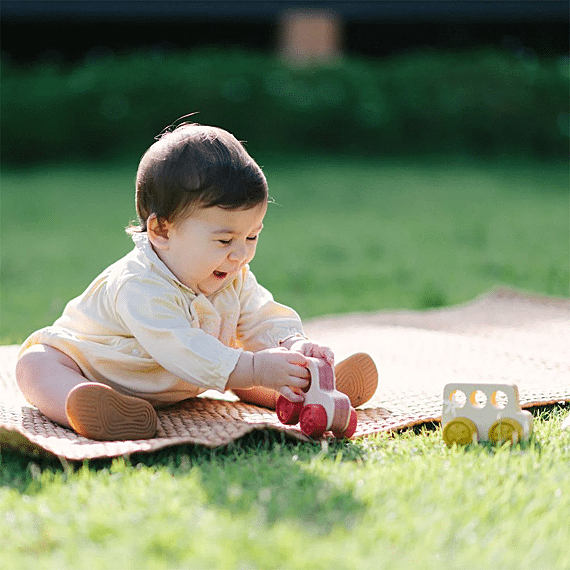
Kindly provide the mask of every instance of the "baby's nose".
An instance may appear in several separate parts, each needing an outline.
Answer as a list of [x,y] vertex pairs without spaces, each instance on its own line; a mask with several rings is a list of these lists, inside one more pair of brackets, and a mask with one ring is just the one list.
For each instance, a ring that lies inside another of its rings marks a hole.
[[247,247],[243,244],[236,244],[232,250],[229,255],[229,259],[233,261],[241,261],[246,258],[247,252]]

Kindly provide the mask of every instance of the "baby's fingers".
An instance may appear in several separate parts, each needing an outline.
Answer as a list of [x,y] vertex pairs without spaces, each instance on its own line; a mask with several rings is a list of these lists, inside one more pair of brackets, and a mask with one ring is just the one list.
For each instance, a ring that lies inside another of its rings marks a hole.
[[305,395],[294,392],[290,387],[286,386],[282,386],[279,390],[280,393],[285,397],[292,402],[301,402],[301,404],[304,400],[304,396]]
[[309,379],[294,377],[290,376],[287,380],[287,381],[286,385],[291,387],[294,388],[303,390],[309,386]]
[[310,373],[308,369],[303,365],[289,364],[286,370],[288,376],[296,378],[309,379],[310,377]]
[[288,363],[292,365],[296,365],[298,367],[306,367],[308,363],[306,356],[300,352],[294,351],[288,351],[285,357]]
[[333,352],[330,348],[326,347],[318,347],[318,357],[325,360],[329,365],[334,366],[334,354]]

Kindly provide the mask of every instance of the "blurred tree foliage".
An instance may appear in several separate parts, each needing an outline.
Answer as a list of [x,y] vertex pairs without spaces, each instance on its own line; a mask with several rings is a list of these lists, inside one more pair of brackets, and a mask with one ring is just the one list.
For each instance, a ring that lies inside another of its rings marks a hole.
[[6,164],[27,164],[42,161],[101,159],[134,152],[140,156],[164,126],[187,113],[200,112],[190,120],[224,127],[260,150],[318,152],[375,155],[397,155],[423,153],[465,153],[484,156],[514,154],[544,158],[568,157],[568,59],[540,59],[491,50],[463,53],[420,52],[379,60],[347,58],[325,65],[295,66],[263,54],[213,49],[182,54],[154,52],[115,56],[92,56],[79,66],[69,67],[48,62],[24,67],[3,63],[1,93],[2,160]]

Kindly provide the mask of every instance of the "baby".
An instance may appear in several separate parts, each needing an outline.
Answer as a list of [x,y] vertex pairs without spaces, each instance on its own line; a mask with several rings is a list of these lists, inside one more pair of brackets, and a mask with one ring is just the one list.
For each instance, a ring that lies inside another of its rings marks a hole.
[[[156,408],[192,398],[209,389],[231,390],[244,401],[273,408],[280,393],[292,401],[301,401],[310,378],[306,357],[322,358],[333,365],[333,351],[306,338],[297,312],[279,303],[256,280],[248,265],[253,258],[269,202],[266,177],[235,136],[219,128],[184,123],[158,137],[141,159],[136,178],[136,202],[139,224],[128,227],[135,249],[101,273],[79,297],[69,302],[57,322],[32,334],[22,345],[16,369],[17,382],[26,399],[52,420],[86,437],[101,440],[141,439],[154,437],[157,429]],[[377,386],[377,372],[371,357],[360,352],[336,366],[337,388],[348,395],[354,407],[370,399]]]

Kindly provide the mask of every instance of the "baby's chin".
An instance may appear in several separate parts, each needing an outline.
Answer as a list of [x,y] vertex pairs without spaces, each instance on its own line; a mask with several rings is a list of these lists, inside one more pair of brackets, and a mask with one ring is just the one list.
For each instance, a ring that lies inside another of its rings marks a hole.
[[208,279],[196,284],[191,288],[195,293],[199,294],[203,294],[207,296],[211,295],[218,292],[226,286],[228,282],[228,273],[216,271],[212,273]]

